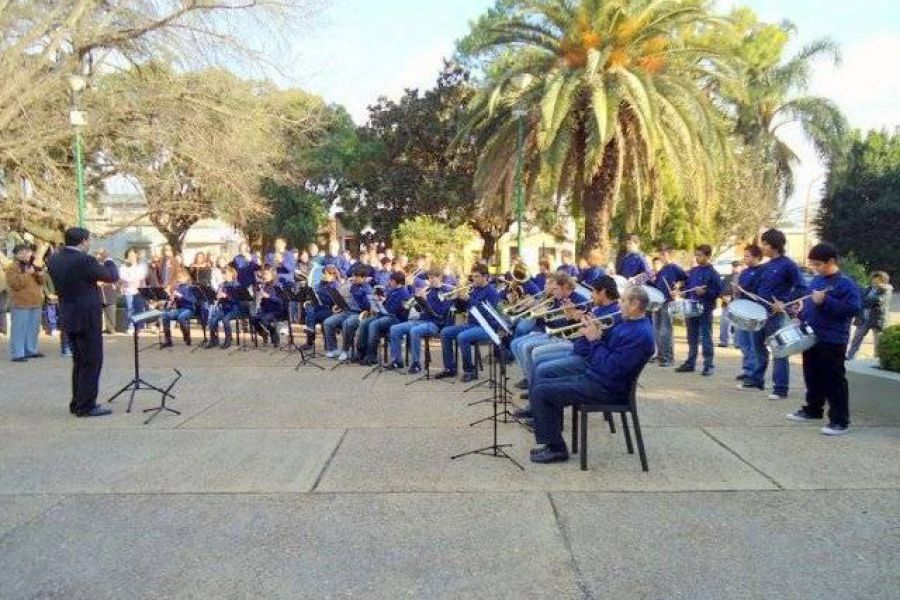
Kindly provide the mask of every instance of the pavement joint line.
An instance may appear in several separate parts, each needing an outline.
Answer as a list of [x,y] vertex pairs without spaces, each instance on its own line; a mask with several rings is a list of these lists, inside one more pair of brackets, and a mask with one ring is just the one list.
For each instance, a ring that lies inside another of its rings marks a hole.
[[318,475],[313,485],[309,491],[309,493],[314,493],[322,480],[327,470],[343,442],[349,430],[350,429],[345,428],[342,434],[326,461]]
[[[2,535],[0,535],[0,544],[9,536],[20,529],[29,525],[41,519],[52,510],[68,499],[69,495],[61,495],[56,502],[53,503],[40,512],[24,522],[20,523]],[[22,496],[29,495],[40,496],[44,497],[53,494],[21,494]]]
[[580,592],[583,600],[593,600],[593,596],[585,581],[585,577],[581,571],[576,558],[571,544],[554,499],[552,493],[548,491],[545,494],[550,506],[555,524],[560,536],[564,549],[568,556],[569,565],[574,575],[574,582]]
[[209,404],[193,415],[189,416],[178,424],[170,428],[171,430],[178,429],[182,427],[197,417],[204,414],[209,410],[215,406],[225,401],[227,399],[223,397]]
[[737,458],[756,472],[768,480],[779,489],[783,490],[786,488],[773,477],[763,471],[715,436],[708,431],[706,427],[701,427],[700,430],[716,443]]

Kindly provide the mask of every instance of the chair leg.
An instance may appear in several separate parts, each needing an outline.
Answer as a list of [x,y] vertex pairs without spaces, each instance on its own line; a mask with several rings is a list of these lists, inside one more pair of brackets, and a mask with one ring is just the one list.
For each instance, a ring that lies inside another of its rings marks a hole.
[[579,442],[578,430],[579,424],[579,410],[577,406],[573,404],[572,409],[572,419],[571,442],[571,452],[577,454],[579,451],[578,441]]
[[604,419],[607,421],[609,428],[611,434],[615,434],[616,432],[615,424],[611,413],[606,412],[608,413],[604,413]]
[[635,432],[635,436],[643,472],[644,471],[648,471],[648,463],[643,442],[638,416],[636,411],[631,412]]
[[624,435],[626,443],[627,450],[629,454],[634,454],[634,450],[631,438],[630,430],[628,425],[627,416],[627,412],[620,413]]
[[581,441],[580,458],[580,467],[582,471],[587,471],[587,465],[588,444],[587,439],[587,422],[589,413],[585,412],[580,415],[580,421],[579,425]]

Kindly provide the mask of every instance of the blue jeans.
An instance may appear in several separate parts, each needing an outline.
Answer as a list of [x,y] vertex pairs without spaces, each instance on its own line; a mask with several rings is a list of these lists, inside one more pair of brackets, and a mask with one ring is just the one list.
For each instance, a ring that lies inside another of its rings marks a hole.
[[566,446],[561,432],[563,427],[563,408],[574,403],[609,403],[613,402],[603,385],[590,379],[586,375],[581,374],[544,381],[533,387],[530,396],[530,406],[534,419],[536,442],[545,445],[554,450],[565,450]]
[[512,349],[514,355],[523,372],[526,379],[533,370],[533,358],[532,353],[535,348],[554,342],[553,338],[542,332],[533,332],[518,340],[513,340]]
[[212,339],[218,339],[218,327],[221,322],[226,341],[232,338],[232,327],[231,322],[237,319],[240,315],[240,308],[233,309],[226,313],[218,306],[212,306],[210,309],[208,322],[209,334]]
[[164,312],[162,318],[164,331],[166,336],[171,336],[171,321],[177,321],[182,328],[187,329],[190,323],[190,319],[194,317],[194,312],[192,309],[184,308],[183,309],[175,308]]
[[533,331],[537,328],[537,320],[533,319],[526,319],[518,321],[515,325],[514,334],[514,338],[522,337]]
[[755,338],[755,332],[747,331],[735,329],[735,339],[742,354],[742,374],[748,377],[752,375],[755,370],[756,359]]
[[440,332],[444,369],[451,372],[456,372],[457,367],[456,363],[456,359],[453,346],[453,340],[457,339],[460,334],[467,330],[477,327],[472,325],[464,324],[466,325],[454,325],[446,327]]
[[[134,326],[131,321],[134,315],[144,310],[144,302],[142,296],[135,294],[124,295],[126,313],[125,318],[126,327],[131,330]],[[140,329],[144,328],[144,324],[136,326]]]
[[409,321],[393,325],[390,329],[390,353],[392,361],[399,363],[403,362],[401,343],[406,334],[410,336],[409,346],[411,363],[421,365],[421,352],[422,346],[421,342],[423,338],[436,336],[439,332],[438,324],[428,321]]
[[555,360],[561,358],[565,358],[573,354],[574,350],[574,343],[565,340],[559,341],[551,341],[535,348],[531,352],[531,358],[532,366],[531,371],[525,374],[527,378],[530,382],[535,375],[539,365],[551,360]]
[[10,312],[11,318],[11,327],[9,343],[9,358],[24,358],[38,353],[38,339],[41,323],[41,308],[11,308]]
[[704,365],[704,369],[710,369],[714,367],[714,347],[712,339],[712,312],[711,307],[704,306],[704,312],[698,317],[693,317],[685,319],[687,327],[687,331],[689,350],[687,359],[685,364],[693,368],[696,366],[699,346],[702,344],[702,353]]
[[576,375],[582,375],[586,372],[588,361],[582,356],[571,354],[567,356],[558,354],[549,354],[547,358],[536,364],[533,377],[530,380],[532,388],[544,381]]
[[[478,343],[491,340],[489,334],[479,326],[475,326],[457,335],[457,340],[459,347],[464,372],[469,373],[475,372],[474,357],[474,351],[473,346]],[[493,346],[490,350],[493,351]]]
[[370,360],[377,360],[378,344],[382,336],[388,333],[392,326],[398,322],[396,318],[389,316],[380,316],[368,320],[362,323],[360,329],[357,344],[358,352]]
[[344,329],[345,324],[351,317],[355,316],[358,326],[358,315],[348,312],[341,312],[327,317],[323,322],[323,327],[325,335],[325,351],[337,351],[337,343],[336,330],[339,328]]
[[671,364],[674,360],[673,322],[669,309],[670,301],[666,301],[660,309],[653,314],[653,319],[656,341],[657,355],[661,363],[666,364]]
[[[772,315],[768,319],[764,328],[754,334],[754,344],[756,359],[753,371],[750,378],[751,382],[761,387],[765,385],[765,375],[769,362],[769,350],[765,343],[766,338],[782,327],[782,320],[780,315]],[[787,396],[789,389],[789,360],[785,358],[774,358],[772,368],[773,393],[782,396]]]
[[733,325],[727,315],[727,306],[724,307],[720,318],[719,331],[719,344],[727,346],[729,344],[735,331]]
[[58,324],[58,305],[54,303],[47,303],[44,308],[44,311],[46,319],[46,330],[48,334],[52,335],[53,332],[59,329]]

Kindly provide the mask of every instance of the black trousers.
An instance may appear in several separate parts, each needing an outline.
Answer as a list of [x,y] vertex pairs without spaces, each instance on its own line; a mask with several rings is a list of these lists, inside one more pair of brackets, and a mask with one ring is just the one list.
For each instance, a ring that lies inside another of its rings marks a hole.
[[844,362],[847,348],[846,344],[829,344],[820,342],[802,355],[804,378],[807,390],[805,411],[812,416],[821,417],[824,412],[824,406],[827,400],[829,407],[829,421],[835,425],[849,426],[849,394]]
[[70,404],[70,410],[74,413],[88,412],[95,407],[98,393],[98,387],[103,361],[103,343],[102,332],[97,322],[97,327],[80,332],[67,334],[73,355],[72,386],[72,398]]

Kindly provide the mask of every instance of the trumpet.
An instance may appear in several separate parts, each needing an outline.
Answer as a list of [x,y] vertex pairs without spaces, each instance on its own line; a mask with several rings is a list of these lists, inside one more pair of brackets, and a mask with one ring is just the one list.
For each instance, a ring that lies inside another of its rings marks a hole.
[[584,301],[570,306],[562,307],[545,312],[539,316],[546,320],[552,320],[564,316],[567,310],[574,309],[578,309],[583,307],[592,305],[593,301]]
[[460,296],[470,291],[474,284],[468,283],[456,287],[446,292],[442,292],[437,295],[441,301],[445,301],[451,299],[456,299]]
[[518,301],[505,308],[507,312],[518,313],[527,309],[529,304],[533,302],[536,303],[541,303],[547,299],[549,292],[546,290],[537,294],[526,296]]
[[514,323],[524,319],[542,317],[547,311],[541,309],[546,309],[554,303],[555,299],[551,297],[543,300],[531,307],[511,317],[510,321]]
[[[583,322],[579,322],[556,328],[546,328],[546,334],[552,337],[560,337],[567,340],[572,340],[585,336],[581,330],[584,326]],[[615,323],[614,317],[618,312],[600,317],[591,317],[590,322],[598,327],[601,331],[611,328]]]

